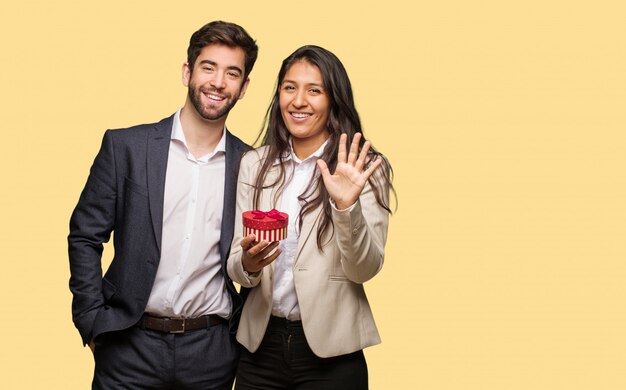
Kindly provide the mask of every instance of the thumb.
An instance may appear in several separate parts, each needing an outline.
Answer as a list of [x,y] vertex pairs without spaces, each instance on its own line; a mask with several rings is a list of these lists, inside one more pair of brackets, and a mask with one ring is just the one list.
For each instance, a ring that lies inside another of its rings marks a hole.
[[324,181],[326,181],[330,179],[331,175],[327,165],[324,160],[318,158],[317,163]]
[[242,239],[240,242],[242,249],[247,250],[251,243],[256,239],[255,235],[251,234]]

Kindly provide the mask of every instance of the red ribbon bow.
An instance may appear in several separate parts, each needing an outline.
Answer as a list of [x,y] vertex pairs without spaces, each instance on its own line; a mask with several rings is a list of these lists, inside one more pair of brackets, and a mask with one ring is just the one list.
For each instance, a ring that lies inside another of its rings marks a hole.
[[268,217],[279,221],[283,221],[287,218],[281,214],[278,210],[274,209],[273,209],[268,212],[264,212],[259,210],[253,210],[252,213],[253,214],[255,219],[262,219],[266,217]]

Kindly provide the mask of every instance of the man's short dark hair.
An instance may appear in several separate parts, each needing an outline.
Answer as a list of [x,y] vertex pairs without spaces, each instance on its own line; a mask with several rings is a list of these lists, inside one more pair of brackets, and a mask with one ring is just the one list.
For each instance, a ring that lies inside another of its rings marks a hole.
[[244,81],[252,70],[258,55],[258,48],[253,38],[240,26],[233,23],[221,21],[214,21],[205,25],[197,31],[191,36],[189,46],[187,52],[187,61],[190,69],[192,72],[196,60],[202,49],[206,46],[213,44],[220,44],[232,47],[239,47],[244,51],[245,57]]

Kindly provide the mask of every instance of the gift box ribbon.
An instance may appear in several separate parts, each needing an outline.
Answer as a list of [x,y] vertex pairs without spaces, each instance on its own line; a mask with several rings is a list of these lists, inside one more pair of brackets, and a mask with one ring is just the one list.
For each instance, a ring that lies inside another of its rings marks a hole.
[[258,210],[253,210],[252,213],[254,217],[254,219],[262,219],[266,217],[268,217],[279,221],[283,221],[287,218],[281,214],[278,210],[274,209],[270,210],[270,211],[266,212]]

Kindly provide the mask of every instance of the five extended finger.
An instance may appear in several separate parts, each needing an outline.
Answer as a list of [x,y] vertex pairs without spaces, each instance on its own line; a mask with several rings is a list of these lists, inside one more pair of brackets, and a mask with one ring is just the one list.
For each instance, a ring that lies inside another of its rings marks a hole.
[[340,137],[338,151],[338,163],[346,162],[347,160],[347,146],[346,148],[347,140],[347,135],[346,133],[342,133]]
[[369,141],[365,141],[365,142],[357,160],[355,166],[359,171],[362,171],[365,165],[368,153],[371,145]]
[[358,156],[358,152],[359,142],[361,138],[361,133],[356,133],[353,137],[353,139],[350,147],[350,151],[347,162],[351,165],[354,165],[356,161]]
[[325,180],[326,181],[330,179],[331,175],[327,165],[325,161],[321,159],[317,159],[317,164],[319,168],[322,175],[324,181]]
[[379,155],[375,159],[363,173],[363,177],[365,181],[367,181],[377,168],[382,164],[383,160]]

